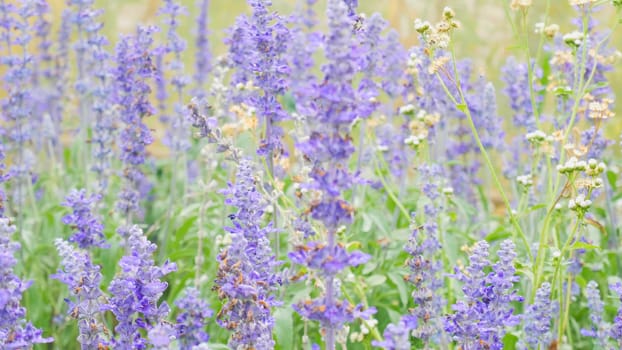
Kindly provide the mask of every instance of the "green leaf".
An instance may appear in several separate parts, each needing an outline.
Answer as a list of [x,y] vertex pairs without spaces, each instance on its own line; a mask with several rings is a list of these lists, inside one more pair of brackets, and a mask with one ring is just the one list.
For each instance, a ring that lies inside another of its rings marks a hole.
[[572,250],[585,249],[587,250],[600,249],[598,246],[592,245],[581,241],[577,241],[569,248]]
[[403,283],[403,278],[398,274],[394,272],[390,272],[389,274],[388,272],[388,277],[396,286],[398,290],[400,296],[400,300],[402,304],[404,306],[408,304],[408,293],[404,281]]
[[608,170],[606,173],[607,178],[609,183],[612,188],[616,188],[617,180],[617,173],[611,170]]
[[366,279],[367,285],[371,287],[377,286],[385,283],[387,279],[387,277],[383,275],[381,275],[375,274],[377,275],[373,275],[367,278]]
[[282,309],[277,309],[274,315],[276,325],[275,330],[276,336],[278,343],[280,349],[293,349],[293,337],[294,333],[293,326],[293,320],[291,308],[286,308]]

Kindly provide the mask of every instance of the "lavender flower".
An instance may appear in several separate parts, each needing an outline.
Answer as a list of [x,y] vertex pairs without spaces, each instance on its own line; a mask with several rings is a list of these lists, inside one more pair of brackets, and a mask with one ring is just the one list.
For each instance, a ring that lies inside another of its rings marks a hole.
[[80,248],[87,249],[91,247],[106,247],[105,238],[103,234],[103,226],[100,219],[93,212],[96,205],[101,199],[101,195],[87,195],[85,189],[77,190],[73,189],[61,205],[72,208],[72,213],[64,216],[62,220],[64,224],[72,226],[76,230],[68,240],[77,244]]
[[66,299],[69,305],[70,315],[78,320],[79,332],[78,340],[82,349],[93,349],[108,346],[107,331],[100,320],[101,314],[101,308],[105,303],[103,294],[100,287],[102,277],[99,266],[93,264],[88,253],[75,249],[67,242],[61,239],[56,239],[55,244],[62,260],[63,269],[51,277],[59,280],[69,288],[72,298]]
[[166,322],[162,322],[149,329],[147,334],[149,342],[152,346],[152,349],[166,350],[171,348],[171,343],[175,338],[176,332],[174,326]]
[[527,308],[524,314],[524,336],[519,343],[519,349],[529,349],[545,348],[550,345],[553,338],[551,330],[551,321],[553,314],[557,312],[557,305],[550,300],[551,288],[551,284],[544,282],[536,292],[534,303]]
[[211,55],[209,46],[208,31],[208,20],[209,0],[196,0],[197,13],[196,22],[195,45],[196,49],[195,56],[195,69],[194,76],[195,87],[193,91],[193,95],[200,99],[206,97],[206,94],[204,90],[208,75],[211,69]]
[[25,320],[26,309],[20,305],[22,295],[31,283],[22,281],[13,273],[13,268],[17,262],[13,254],[20,249],[19,243],[12,242],[11,237],[15,231],[15,227],[10,223],[9,219],[2,217],[0,220],[0,348],[7,349],[20,349],[29,348],[38,343],[47,343],[52,342],[53,338],[42,338],[42,331],[36,328],[30,323]]
[[349,134],[349,125],[358,117],[365,117],[367,113],[352,84],[361,62],[359,55],[360,49],[358,40],[352,30],[355,19],[348,15],[348,6],[341,0],[330,0],[327,9],[329,32],[324,43],[327,62],[322,68],[325,80],[307,95],[313,102],[304,103],[309,120],[313,120],[311,136],[306,140],[299,140],[297,147],[313,165],[310,175],[311,182],[304,186],[322,193],[320,198],[312,204],[308,212],[312,218],[324,224],[327,232],[327,242],[311,242],[306,246],[301,245],[288,255],[293,262],[319,270],[319,274],[325,278],[326,293],[315,299],[304,301],[294,306],[297,312],[307,319],[319,321],[325,332],[326,349],[333,350],[335,346],[335,332],[345,324],[360,316],[367,317],[368,313],[339,299],[339,282],[336,278],[337,273],[348,267],[364,264],[370,257],[360,252],[347,252],[344,247],[336,242],[336,232],[339,226],[349,223],[352,219],[353,208],[342,198],[343,192],[351,187],[359,179],[347,170],[348,160],[354,149]]
[[223,327],[233,332],[228,345],[234,349],[251,349],[264,350],[274,348],[275,343],[272,337],[272,330],[275,323],[270,309],[278,303],[271,294],[281,282],[274,270],[278,264],[272,252],[268,236],[273,230],[270,226],[262,227],[263,210],[266,204],[256,186],[255,172],[249,160],[242,159],[238,165],[235,184],[230,184],[223,192],[227,197],[224,203],[237,208],[237,212],[230,215],[233,225],[225,229],[231,234],[232,244],[218,255],[219,266],[215,288],[224,304],[218,316],[218,323]]
[[180,350],[190,350],[194,347],[202,343],[206,343],[209,339],[209,335],[205,332],[206,320],[212,317],[213,313],[206,301],[201,299],[199,291],[195,288],[190,287],[185,290],[183,297],[177,300],[175,304],[181,311],[176,319],[176,323],[177,339],[180,345]]
[[158,305],[159,300],[167,287],[167,283],[160,280],[166,275],[176,270],[176,265],[167,261],[161,267],[154,265],[153,254],[157,247],[146,238],[141,229],[136,226],[119,229],[119,233],[125,240],[127,254],[121,258],[119,264],[121,271],[111,282],[108,289],[111,295],[106,309],[114,314],[118,323],[115,328],[117,336],[112,341],[114,348],[123,349],[146,349],[146,340],[141,336],[140,329],[144,329],[148,331],[162,322],[169,312],[169,306],[164,302]]
[[[162,142],[169,147],[175,154],[188,150],[190,146],[190,122],[184,104],[184,89],[189,84],[190,78],[185,75],[184,67],[181,57],[187,46],[186,41],[178,34],[180,21],[179,18],[187,14],[187,9],[174,0],[166,0],[160,10],[160,14],[166,16],[166,25],[168,26],[166,47],[161,48],[159,55],[173,54],[172,60],[167,65],[160,64],[158,75],[159,81],[159,90],[164,89],[165,78],[163,68],[174,75],[170,82],[174,89],[176,100],[172,119],[164,118],[163,121],[168,122],[167,132]],[[159,97],[162,104],[162,97],[166,98],[166,93]],[[157,58],[162,61],[162,56]]]
[[415,317],[409,316],[405,316],[395,325],[390,323],[385,330],[383,335],[385,340],[381,341],[372,341],[373,346],[382,348],[386,350],[410,350],[412,346],[410,341],[411,331],[417,327],[417,321]]
[[32,185],[34,177],[32,173],[35,161],[34,153],[31,148],[33,139],[32,130],[37,130],[32,125],[34,108],[31,85],[33,74],[33,56],[29,48],[32,38],[31,20],[37,13],[37,2],[33,0],[21,1],[20,6],[4,1],[0,1],[0,35],[3,53],[0,63],[6,67],[4,81],[7,97],[1,101],[0,106],[4,120],[8,128],[7,137],[8,135],[7,151],[12,151],[15,159],[8,170],[14,184],[12,198],[15,205],[21,205]]
[[[610,329],[610,336],[613,340],[617,342],[618,346],[622,347],[622,304],[621,304],[615,317],[612,325]],[[614,284],[614,283],[610,284],[610,288],[615,294],[621,303],[622,301],[622,283],[619,282]]]
[[117,66],[115,71],[116,85],[118,92],[118,98],[117,103],[120,107],[120,117],[124,124],[124,128],[120,135],[121,159],[124,165],[123,176],[125,180],[125,185],[118,198],[117,207],[124,215],[136,214],[141,216],[140,200],[145,197],[150,188],[141,167],[146,161],[146,147],[153,142],[153,137],[148,127],[144,123],[143,119],[153,114],[153,108],[148,99],[151,89],[147,81],[153,77],[154,72],[150,47],[153,41],[152,34],[155,28],[151,27],[139,27],[136,35],[132,37],[128,36],[123,37],[117,45]]
[[598,284],[594,281],[589,281],[585,290],[585,293],[590,314],[590,318],[592,326],[591,329],[581,329],[581,335],[589,337],[593,337],[598,345],[603,348],[607,348],[608,342],[608,335],[610,326],[611,325],[604,320],[604,304],[601,298]]
[[252,82],[258,89],[257,93],[252,93],[243,101],[256,109],[258,115],[264,123],[266,132],[257,151],[259,155],[265,156],[268,164],[270,175],[275,174],[273,157],[278,157],[284,150],[281,140],[284,131],[276,124],[289,117],[282,107],[278,99],[285,92],[289,69],[286,57],[287,45],[291,37],[289,30],[281,17],[274,13],[269,12],[270,0],[248,0],[253,12],[251,17],[242,16],[238,18],[234,32],[235,37],[228,40],[240,40],[239,46],[233,46],[230,52],[232,60],[240,71],[233,83]]
[[519,302],[523,300],[513,289],[517,278],[513,264],[516,255],[514,243],[510,240],[502,241],[501,248],[498,253],[499,262],[493,265],[491,274],[484,271],[491,266],[489,259],[489,247],[487,242],[481,241],[475,244],[470,260],[470,265],[464,273],[457,269],[454,278],[462,282],[465,300],[456,302],[452,307],[454,313],[445,317],[445,329],[462,348],[475,348],[483,344],[490,349],[502,349],[506,327],[514,326],[518,324],[520,320],[519,316],[513,314],[512,302]]

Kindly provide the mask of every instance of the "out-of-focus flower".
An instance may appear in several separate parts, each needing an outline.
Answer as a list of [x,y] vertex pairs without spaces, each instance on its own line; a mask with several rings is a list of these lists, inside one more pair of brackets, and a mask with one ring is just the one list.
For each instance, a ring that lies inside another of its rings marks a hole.
[[212,317],[213,313],[206,301],[201,299],[199,291],[195,288],[191,287],[186,289],[182,297],[175,302],[175,305],[180,311],[176,319],[177,341],[179,342],[181,350],[190,350],[194,347],[209,340],[209,336],[205,330],[206,324],[206,320]]
[[111,311],[115,316],[118,323],[115,327],[116,336],[112,341],[114,348],[123,349],[145,349],[147,342],[140,333],[140,329],[150,330],[161,323],[167,316],[169,312],[169,306],[164,302],[158,305],[159,300],[168,286],[166,282],[161,281],[162,277],[176,270],[176,265],[167,261],[161,267],[154,265],[153,254],[157,247],[146,238],[141,229],[136,226],[126,228],[119,228],[119,234],[124,238],[127,252],[121,259],[119,263],[121,270],[109,285],[108,289],[111,295],[105,309]]
[[209,73],[211,69],[211,54],[209,44],[208,22],[209,0],[197,0],[196,3],[197,10],[195,39],[195,45],[196,49],[195,56],[195,71],[193,76],[195,84],[193,95],[198,98],[203,98],[207,96],[205,89],[205,85]]
[[257,188],[257,181],[252,163],[243,158],[237,166],[236,182],[223,191],[226,196],[225,204],[238,208],[236,213],[230,215],[233,226],[224,228],[231,234],[231,245],[218,254],[219,267],[216,279],[216,290],[220,299],[223,300],[223,306],[218,315],[218,323],[223,327],[233,332],[229,342],[230,347],[236,349],[252,349],[263,350],[272,349],[275,344],[272,335],[274,320],[271,310],[273,306],[279,304],[272,294],[276,287],[281,283],[280,277],[275,274],[275,269],[278,264],[270,246],[268,235],[274,230],[269,226],[263,226],[262,221],[263,212],[266,202]]
[[67,242],[61,239],[56,239],[55,244],[61,258],[62,270],[51,277],[59,280],[67,286],[71,294],[71,298],[67,299],[71,317],[76,318],[78,322],[79,332],[78,340],[83,350],[94,349],[110,345],[106,335],[107,331],[100,320],[102,307],[105,303],[103,294],[100,287],[102,277],[99,266],[93,264],[88,253],[74,248]]
[[[456,302],[452,307],[453,313],[445,317],[445,329],[462,348],[471,348],[485,344],[491,349],[503,349],[503,340],[507,327],[515,326],[520,322],[520,318],[513,313],[512,302],[519,302],[523,299],[515,293],[514,284],[518,281],[513,264],[516,254],[514,243],[510,240],[502,241],[501,248],[498,252],[499,262],[491,266],[489,259],[489,244],[485,241],[481,241],[475,244],[470,259],[470,264],[465,271],[456,270],[455,278],[463,283],[462,290],[466,299]],[[492,267],[491,273],[485,271]]]
[[553,315],[557,312],[557,303],[550,301],[551,285],[545,281],[536,292],[536,296],[533,304],[528,306],[523,316],[524,326],[524,335],[519,344],[519,349],[534,349],[540,347],[545,347],[549,345],[553,339],[553,335],[551,331],[551,323]]
[[30,282],[23,282],[19,277],[14,274],[13,269],[17,262],[13,254],[21,248],[19,244],[12,241],[11,237],[15,231],[15,227],[10,222],[8,218],[0,217],[0,348],[7,349],[27,349],[38,343],[47,343],[52,342],[53,338],[46,338],[42,337],[42,331],[36,328],[29,322],[25,321],[26,309],[20,305],[23,294],[30,285]]
[[72,213],[64,216],[62,219],[63,223],[72,227],[76,230],[69,239],[70,242],[74,242],[81,248],[86,249],[92,247],[106,247],[105,238],[103,232],[103,226],[100,219],[94,212],[96,205],[101,199],[101,195],[87,195],[84,189],[77,190],[73,189],[68,195],[62,205],[72,209]]
[[147,154],[146,147],[153,142],[153,137],[149,128],[142,120],[153,114],[153,108],[149,100],[151,89],[148,82],[154,76],[154,69],[151,50],[153,27],[138,27],[136,36],[124,36],[117,45],[115,77],[118,97],[117,102],[120,108],[120,119],[125,124],[120,136],[120,157],[124,165],[123,175],[125,182],[123,190],[119,193],[117,207],[122,214],[129,216],[133,214],[142,215],[140,202],[151,188],[140,166],[145,163]]

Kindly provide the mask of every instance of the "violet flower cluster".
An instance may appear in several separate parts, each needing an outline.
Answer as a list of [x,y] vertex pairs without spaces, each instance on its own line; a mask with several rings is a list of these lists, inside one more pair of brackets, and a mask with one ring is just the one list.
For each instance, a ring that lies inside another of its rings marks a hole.
[[[161,325],[169,313],[169,306],[164,302],[157,304],[169,284],[160,280],[166,275],[176,270],[176,265],[167,261],[161,266],[154,265],[153,254],[157,247],[149,241],[138,226],[132,226],[128,228],[121,228],[118,233],[124,238],[127,252],[121,259],[119,263],[121,270],[109,285],[108,290],[111,296],[105,308],[114,314],[117,321],[115,328],[116,336],[112,341],[112,346],[116,349],[126,350],[135,349],[145,349],[148,341],[141,335],[141,329],[149,332],[153,328]],[[167,338],[175,337],[175,329],[171,328]],[[155,332],[156,340],[162,341],[160,334]],[[160,332],[169,328],[158,328]]]
[[252,9],[252,16],[238,16],[232,37],[227,40],[232,45],[228,56],[237,69],[232,80],[233,85],[250,83],[258,89],[252,92],[241,101],[253,107],[265,126],[265,134],[257,151],[259,155],[265,156],[271,176],[275,174],[274,159],[280,157],[285,150],[282,144],[283,131],[277,124],[288,117],[279,100],[286,90],[290,71],[286,55],[291,37],[290,32],[284,20],[274,12],[270,12],[271,0],[249,0],[248,2]]
[[[175,99],[173,106],[173,115],[169,117],[163,115],[160,119],[167,127],[166,134],[162,141],[167,146],[176,154],[187,151],[190,147],[190,122],[187,111],[184,105],[184,89],[190,82],[190,77],[185,74],[185,69],[181,57],[187,47],[187,42],[179,35],[179,27],[182,16],[188,15],[185,7],[173,0],[166,0],[159,12],[165,17],[165,23],[168,28],[166,35],[166,45],[160,48],[157,59],[160,64],[157,71],[159,90],[166,89],[167,78],[165,76],[165,72],[171,73],[170,83],[173,88],[173,92]],[[165,92],[159,91],[159,99],[162,107],[168,97]],[[166,59],[169,54],[172,55],[170,62],[164,65],[161,61]],[[160,113],[167,113],[161,108]]]
[[151,187],[141,167],[146,162],[147,152],[146,147],[153,142],[153,137],[149,128],[144,122],[144,118],[152,115],[154,111],[149,99],[151,88],[148,81],[154,77],[151,47],[153,40],[152,35],[156,28],[152,27],[138,27],[136,35],[122,37],[116,48],[116,62],[115,75],[117,94],[117,103],[120,107],[120,118],[124,125],[123,129],[120,134],[120,158],[124,165],[123,176],[125,182],[123,190],[119,193],[117,208],[124,215],[128,216],[135,215],[142,216],[140,201],[146,197]]
[[209,45],[208,18],[209,4],[209,0],[197,0],[196,3],[197,11],[195,41],[195,71],[193,77],[195,85],[192,95],[200,99],[206,97],[206,94],[204,88],[212,65],[211,60],[211,53]]
[[62,218],[62,222],[66,225],[70,225],[75,231],[68,240],[77,244],[80,248],[85,249],[92,247],[107,247],[106,241],[103,232],[104,228],[100,219],[95,212],[95,208],[97,204],[101,199],[101,195],[88,195],[84,189],[77,190],[73,189],[68,195],[62,205],[72,209],[72,213],[66,215]]
[[[485,240],[476,243],[469,258],[470,264],[463,272],[456,268],[454,278],[463,283],[462,289],[465,299],[456,302],[452,307],[453,313],[446,316],[444,321],[445,331],[464,349],[503,349],[503,339],[508,327],[519,325],[520,317],[514,314],[513,302],[520,302],[524,299],[517,295],[514,285],[518,280],[514,266],[514,261],[516,254],[514,243],[508,239],[501,243],[501,247],[498,252],[499,261],[492,265],[489,259],[489,245]],[[486,272],[492,267],[492,272]]]
[[236,207],[238,211],[229,215],[233,225],[224,229],[231,234],[231,245],[220,252],[218,256],[219,265],[215,288],[223,305],[217,316],[219,325],[233,332],[228,344],[232,349],[252,350],[250,349],[263,350],[273,349],[275,344],[271,334],[275,323],[271,308],[279,304],[272,293],[282,283],[275,271],[279,264],[273,254],[268,236],[274,230],[270,225],[263,226],[262,219],[266,203],[258,189],[253,166],[249,160],[243,159],[237,164],[236,182],[223,191],[226,196],[225,204]]
[[176,318],[176,337],[179,344],[180,350],[192,350],[194,347],[208,342],[209,336],[205,330],[206,326],[206,320],[212,317],[213,313],[209,307],[208,303],[201,298],[199,290],[190,286],[184,292],[183,296],[176,301],[175,305],[180,311]]
[[101,320],[103,316],[101,311],[106,302],[100,287],[102,278],[101,267],[93,264],[88,253],[73,247],[67,242],[61,239],[56,239],[55,244],[62,260],[60,264],[64,267],[51,277],[60,281],[68,287],[72,298],[66,299],[68,304],[70,316],[78,321],[79,332],[78,341],[81,345],[81,349],[99,349],[109,347],[109,340],[107,336],[107,331]]
[[524,328],[524,336],[519,341],[518,348],[526,350],[529,349],[546,348],[552,343],[553,337],[551,325],[553,316],[558,312],[558,307],[556,303],[550,299],[551,295],[551,283],[545,282],[538,289],[533,304],[527,307],[523,318]]
[[361,60],[359,39],[353,31],[355,19],[349,15],[350,10],[346,3],[341,0],[330,0],[327,9],[329,32],[325,39],[324,46],[327,62],[322,68],[325,80],[311,93],[314,103],[305,103],[305,110],[312,130],[307,140],[301,140],[296,144],[299,150],[311,163],[310,183],[305,185],[309,189],[317,192],[320,196],[312,202],[308,212],[311,217],[324,225],[327,237],[326,242],[314,241],[296,247],[288,256],[294,263],[306,266],[317,271],[325,280],[325,293],[316,299],[302,301],[294,307],[299,314],[308,319],[318,321],[325,332],[325,342],[328,349],[335,349],[335,332],[345,324],[360,316],[365,317],[369,316],[369,311],[361,312],[361,306],[355,307],[345,300],[339,300],[339,282],[335,276],[347,267],[360,265],[368,261],[369,256],[358,251],[348,252],[345,247],[337,242],[337,230],[352,220],[353,208],[343,197],[345,191],[352,187],[354,183],[359,182],[357,176],[348,172],[348,160],[355,150],[349,132],[350,124],[357,118],[366,116],[368,112],[364,109],[353,83]]
[[31,283],[23,281],[12,271],[17,262],[14,255],[21,248],[20,244],[12,241],[11,238],[15,231],[15,227],[10,222],[8,218],[0,217],[0,348],[5,349],[22,349],[29,348],[38,343],[48,343],[52,341],[52,338],[43,338],[41,330],[34,327],[31,323],[26,321],[26,309],[20,305],[23,294]]
[[3,84],[7,94],[0,104],[3,120],[2,133],[8,141],[6,150],[16,159],[9,167],[9,173],[13,180],[11,203],[17,206],[21,205],[32,190],[32,183],[37,179],[32,172],[35,161],[33,150],[33,130],[37,130],[36,123],[33,119],[34,111],[31,82],[34,68],[33,64],[34,58],[30,48],[34,29],[31,24],[37,14],[37,0],[28,0],[17,3],[4,1],[0,1],[0,48],[2,55],[0,62],[4,68]]

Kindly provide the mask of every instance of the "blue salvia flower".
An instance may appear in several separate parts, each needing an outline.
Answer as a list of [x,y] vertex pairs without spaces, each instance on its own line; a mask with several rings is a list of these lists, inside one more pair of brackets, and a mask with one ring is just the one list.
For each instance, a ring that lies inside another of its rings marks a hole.
[[127,253],[121,259],[119,263],[121,270],[109,285],[108,290],[111,296],[105,308],[113,313],[118,323],[115,327],[116,337],[112,340],[113,348],[122,350],[139,349],[146,349],[147,340],[142,337],[140,330],[144,329],[149,330],[162,323],[169,313],[169,306],[164,302],[158,305],[159,300],[168,286],[161,278],[176,270],[176,265],[167,261],[161,267],[154,265],[153,254],[157,247],[147,239],[140,228],[136,226],[119,229],[119,234],[124,237]]
[[93,113],[91,147],[93,162],[90,169],[97,175],[98,191],[102,194],[108,186],[110,166],[114,152],[113,147],[115,139],[117,117],[116,108],[110,108],[110,102],[114,100],[114,73],[111,68],[111,56],[106,49],[109,44],[107,37],[101,32],[102,24],[96,21],[96,17],[101,12],[91,10],[93,16],[89,25],[86,29],[87,33],[86,43],[88,47],[85,58],[89,65],[91,71],[89,84],[90,92],[90,109]]
[[405,316],[396,324],[389,324],[386,328],[383,334],[384,340],[380,341],[372,341],[372,345],[387,350],[408,350],[413,349],[410,340],[411,334],[413,329],[417,328],[417,321],[416,317],[410,316]]
[[63,268],[51,277],[60,281],[68,287],[72,297],[67,300],[71,317],[76,318],[78,322],[79,332],[78,340],[83,350],[100,348],[110,345],[106,335],[107,331],[101,321],[101,309],[105,304],[105,299],[100,287],[102,276],[101,267],[92,263],[91,258],[87,252],[76,249],[67,242],[61,239],[56,239],[55,244],[62,261]]
[[172,341],[176,339],[176,331],[174,326],[170,324],[165,322],[161,322],[148,330],[147,336],[150,345],[152,345],[151,349],[164,350],[171,349]]
[[197,0],[196,3],[197,11],[195,41],[195,71],[193,76],[195,84],[193,95],[200,99],[206,97],[205,86],[211,67],[211,53],[209,45],[208,19],[209,17],[209,0]]
[[[616,341],[619,347],[622,347],[622,304],[621,304],[615,317],[612,325],[610,329],[610,337],[615,341]],[[614,283],[610,284],[610,288],[615,294],[619,301],[622,303],[622,283],[618,282],[619,283]]]
[[33,74],[33,65],[34,57],[29,49],[32,39],[32,33],[31,22],[37,13],[37,2],[33,0],[19,1],[19,7],[14,3],[0,2],[0,40],[0,48],[3,52],[0,62],[5,67],[4,82],[7,97],[1,101],[1,110],[7,130],[7,151],[11,151],[14,155],[14,160],[9,169],[9,173],[13,179],[12,201],[17,207],[25,200],[28,189],[36,178],[33,174],[35,158],[31,148],[33,140],[34,107],[32,96],[31,85]]
[[105,247],[107,246],[103,232],[103,226],[99,217],[95,213],[96,204],[101,200],[101,196],[96,194],[92,195],[88,195],[84,189],[77,190],[73,189],[68,195],[62,205],[72,209],[72,213],[64,216],[62,219],[63,224],[69,225],[75,230],[69,241],[77,244],[80,248],[85,249],[92,247]]
[[[163,139],[163,143],[176,153],[183,152],[189,149],[190,145],[190,121],[184,105],[184,89],[190,83],[190,78],[185,73],[184,65],[182,61],[181,57],[187,46],[186,42],[179,34],[180,17],[187,15],[187,9],[174,0],[166,0],[159,12],[165,17],[165,23],[168,28],[166,45],[161,49],[159,55],[163,55],[165,59],[168,54],[172,55],[171,61],[166,64],[161,61],[163,58],[158,56],[158,67],[159,91],[165,89],[166,83],[166,79],[164,75],[164,71],[169,72],[172,76],[170,83],[172,86],[175,99],[173,114],[171,118],[165,118],[161,120],[167,123],[167,132]],[[168,96],[160,92],[159,97],[160,101]]]
[[483,241],[476,243],[469,258],[470,264],[463,273],[456,268],[455,278],[463,283],[462,290],[466,299],[456,302],[452,307],[453,312],[444,319],[445,330],[463,349],[475,349],[486,348],[499,350],[503,348],[503,338],[506,332],[506,328],[517,325],[520,320],[518,316],[513,314],[512,302],[522,301],[514,289],[514,283],[518,280],[513,263],[516,256],[515,247],[511,240],[502,241],[501,248],[498,252],[499,262],[492,266],[492,272],[485,271],[491,267],[489,259],[489,246],[487,242]]
[[442,179],[442,169],[437,165],[429,165],[420,168],[422,181],[422,192],[429,201],[425,206],[422,215],[424,219],[423,225],[417,226],[414,230],[405,248],[410,257],[406,264],[410,270],[406,280],[414,285],[412,296],[416,307],[409,313],[418,320],[417,328],[413,330],[413,335],[427,343],[438,342],[442,332],[441,321],[441,314],[445,302],[440,291],[444,283],[440,276],[443,266],[440,254],[442,247],[439,240],[438,223],[440,211],[441,213],[439,179]]
[[22,281],[19,277],[14,274],[13,269],[17,262],[13,254],[20,249],[19,243],[12,242],[11,237],[15,231],[15,227],[10,222],[8,218],[0,217],[0,348],[5,349],[25,349],[30,348],[37,343],[48,343],[52,341],[52,338],[42,338],[42,331],[36,328],[29,322],[25,321],[26,309],[20,305],[23,294],[31,283]]
[[551,323],[553,315],[557,312],[557,305],[550,300],[551,288],[551,284],[545,281],[536,292],[534,303],[528,306],[523,316],[524,326],[524,335],[519,342],[518,349],[530,349],[547,348],[551,343],[553,339],[553,335],[551,331]]
[[595,342],[602,348],[607,348],[608,342],[608,334],[611,325],[604,320],[604,303],[601,298],[598,283],[594,281],[589,281],[586,287],[585,293],[590,314],[590,320],[592,325],[590,329],[581,329],[581,335],[595,338]]
[[133,214],[141,216],[142,212],[140,202],[148,193],[150,186],[141,168],[146,161],[147,153],[146,147],[154,141],[149,127],[145,124],[143,119],[153,114],[153,107],[148,99],[151,89],[147,81],[154,76],[154,68],[152,62],[152,53],[150,48],[153,41],[152,34],[156,28],[152,27],[138,27],[136,36],[123,36],[116,48],[116,63],[115,76],[117,92],[117,103],[120,108],[120,118],[124,125],[123,129],[120,134],[120,157],[124,165],[123,176],[125,180],[123,189],[119,194],[117,206],[121,213],[129,216]]
[[239,75],[243,80],[238,82],[252,82],[258,89],[256,93],[252,93],[243,101],[256,109],[258,115],[265,125],[265,133],[257,151],[259,155],[265,156],[269,167],[270,175],[275,173],[273,158],[279,156],[283,150],[282,139],[283,131],[277,124],[281,121],[288,118],[287,112],[283,109],[279,100],[279,96],[283,95],[287,87],[289,69],[286,55],[291,35],[284,20],[275,13],[270,12],[271,0],[247,0],[253,11],[250,17],[242,16],[237,19],[234,32],[239,39],[230,38],[230,40],[241,40],[243,57],[234,57],[239,53],[234,50],[230,52],[237,69],[241,71]]
[[[441,167],[437,165],[425,165],[419,169],[423,180],[422,193],[427,199],[421,217],[424,223],[415,227],[405,249],[410,256],[406,263],[409,268],[409,273],[404,279],[414,285],[412,296],[415,306],[407,315],[403,316],[399,323],[389,325],[385,331],[385,339],[387,331],[394,339],[397,331],[404,332],[406,326],[410,325],[409,331],[401,342],[409,341],[410,334],[419,339],[427,346],[439,342],[442,331],[442,321],[441,316],[445,301],[440,290],[443,286],[443,281],[439,274],[444,270],[440,255],[441,247],[438,237],[438,226],[439,214],[442,210],[440,187],[443,176]],[[397,340],[384,339],[389,342],[382,343],[385,349],[403,349],[397,345],[388,346]]]
[[505,151],[505,145],[504,141],[505,137],[505,133],[503,130],[503,119],[498,115],[495,88],[491,82],[486,82],[483,89],[478,113],[473,115],[474,122],[478,130],[479,135],[483,145],[487,148],[492,150],[501,151]]
[[362,264],[369,260],[369,256],[358,251],[348,252],[343,245],[336,243],[337,228],[352,221],[353,209],[349,203],[343,199],[343,193],[359,180],[347,170],[348,161],[354,150],[351,138],[348,133],[350,124],[357,118],[366,115],[356,91],[352,84],[360,65],[360,46],[353,30],[355,19],[348,15],[348,6],[341,0],[333,0],[328,2],[327,10],[329,29],[324,45],[327,62],[322,68],[325,80],[309,95],[315,98],[315,105],[307,103],[309,107],[306,111],[312,131],[307,140],[299,140],[296,147],[313,163],[309,182],[306,186],[321,193],[321,197],[310,206],[309,213],[312,218],[322,223],[327,231],[327,243],[315,241],[296,247],[294,251],[289,253],[290,258],[294,263],[307,266],[318,271],[319,275],[325,278],[325,293],[316,299],[304,301],[294,306],[297,312],[307,319],[318,321],[325,332],[325,342],[327,349],[332,350],[335,346],[335,332],[345,324],[359,317],[368,317],[370,313],[339,299],[339,282],[335,276],[345,268]]
[[207,302],[201,299],[200,293],[198,289],[191,287],[186,289],[182,297],[175,302],[175,306],[181,311],[176,318],[176,324],[177,338],[181,350],[191,350],[195,346],[208,342],[209,336],[205,330],[206,326],[206,320],[212,317],[213,313]]
[[263,226],[262,221],[263,211],[266,204],[257,187],[257,181],[252,164],[249,160],[243,159],[238,164],[236,175],[236,182],[223,191],[226,196],[225,204],[237,207],[237,212],[230,215],[233,226],[224,228],[231,234],[232,244],[218,255],[219,266],[215,288],[224,304],[218,316],[218,323],[223,327],[233,332],[229,341],[229,346],[234,349],[250,349],[265,350],[274,348],[275,343],[271,336],[274,325],[274,319],[271,313],[271,308],[279,303],[271,294],[281,282],[280,277],[275,274],[275,268],[278,264],[271,249],[268,235],[274,230],[269,226]]
[[[501,70],[502,78],[505,83],[505,87],[503,91],[509,101],[509,105],[512,110],[512,119],[514,127],[523,128],[528,132],[534,131],[536,126],[533,108],[530,95],[528,75],[528,64],[517,61],[515,57],[509,57],[505,63]],[[537,93],[541,90],[537,82],[533,82]],[[541,72],[535,75],[537,79]],[[538,68],[534,64],[534,69]],[[538,100],[542,99],[538,96]]]
[[312,71],[315,66],[314,54],[319,49],[322,44],[322,39],[320,33],[314,30],[317,23],[316,14],[313,7],[318,0],[301,0],[304,4],[293,18],[293,27],[290,31],[291,41],[288,45],[288,64],[291,72],[287,83],[289,91],[295,100],[296,114],[306,116],[310,114],[309,109],[312,110],[314,105],[312,97],[314,87],[317,82],[316,78]]

